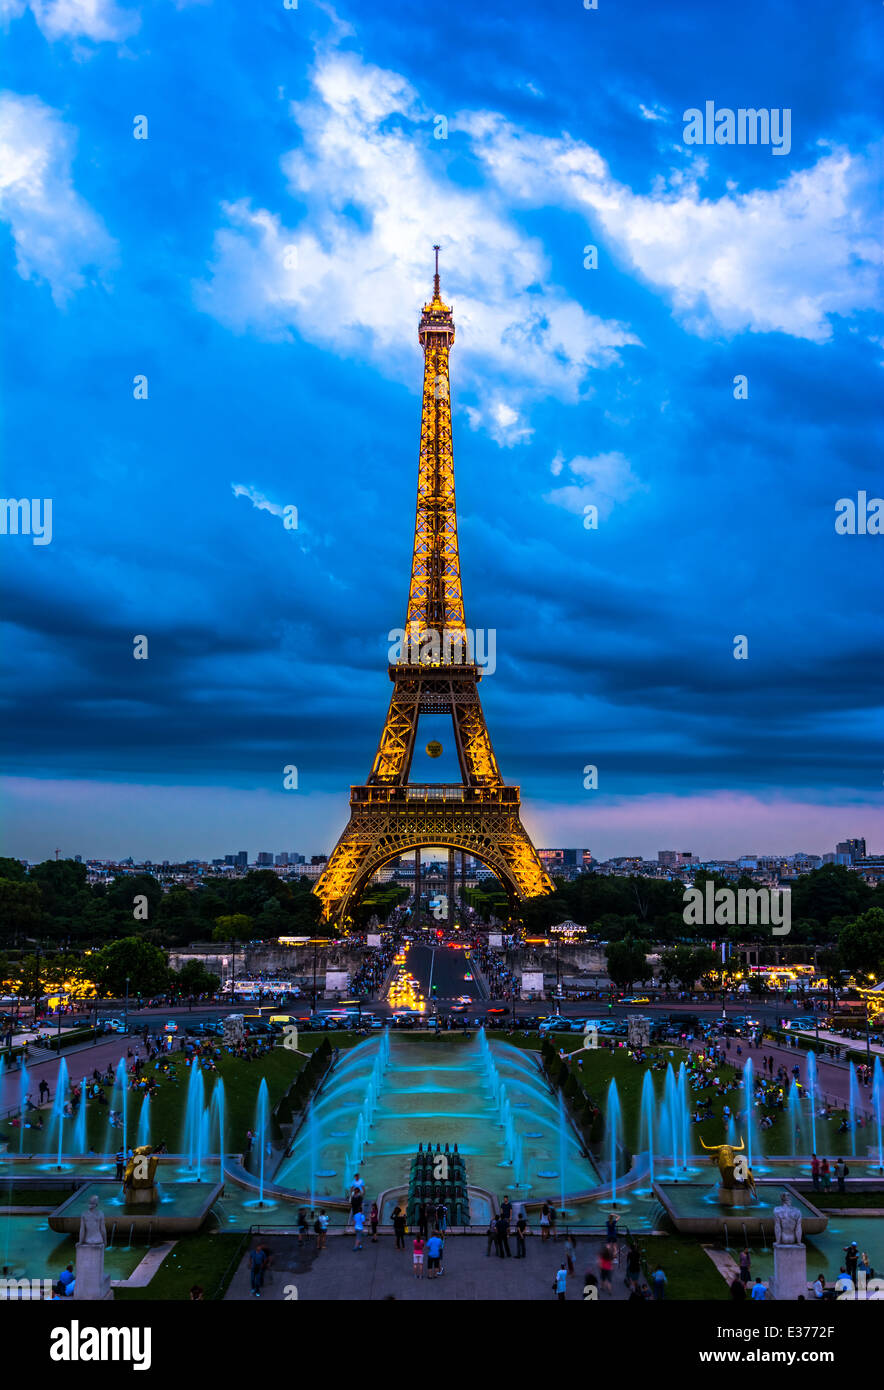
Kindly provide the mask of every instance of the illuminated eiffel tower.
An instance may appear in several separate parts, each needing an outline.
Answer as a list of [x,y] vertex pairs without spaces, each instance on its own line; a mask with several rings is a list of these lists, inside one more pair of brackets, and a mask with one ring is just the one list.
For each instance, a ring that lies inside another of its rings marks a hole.
[[[404,639],[388,670],[394,689],[368,783],[351,787],[350,818],[315,889],[323,904],[323,920],[347,925],[349,908],[378,869],[404,852],[415,851],[416,917],[420,909],[420,848],[439,847],[448,849],[448,919],[453,915],[456,853],[460,851],[462,890],[467,854],[489,866],[506,888],[512,908],[517,900],[554,891],[521,820],[519,787],[503,784],[477,691],[482,672],[465,622],[458,549],[449,382],[449,354],[456,335],[451,310],[441,299],[437,247],[433,299],[424,305],[418,331],[424,362],[420,455],[413,560]],[[420,714],[450,715],[461,778],[460,782],[414,785],[409,780]]]

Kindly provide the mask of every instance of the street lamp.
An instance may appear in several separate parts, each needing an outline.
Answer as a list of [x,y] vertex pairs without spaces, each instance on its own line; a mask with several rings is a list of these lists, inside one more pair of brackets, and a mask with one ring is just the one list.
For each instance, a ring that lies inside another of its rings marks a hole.
[[126,976],[125,987],[124,1027],[124,1034],[128,1034],[128,1017],[129,995],[129,986],[130,982],[129,977]]

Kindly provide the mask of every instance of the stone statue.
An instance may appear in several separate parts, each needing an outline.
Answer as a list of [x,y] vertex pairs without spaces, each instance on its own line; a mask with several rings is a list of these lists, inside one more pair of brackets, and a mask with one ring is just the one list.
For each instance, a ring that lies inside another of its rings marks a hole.
[[700,1139],[702,1147],[713,1155],[712,1162],[717,1164],[720,1174],[722,1187],[731,1191],[744,1183],[753,1196],[757,1196],[754,1175],[745,1160],[738,1159],[734,1156],[744,1150],[744,1142],[741,1138],[739,1148],[728,1144],[708,1146]]
[[89,1198],[88,1208],[81,1214],[79,1233],[79,1241],[81,1245],[106,1247],[107,1237],[104,1213],[98,1205],[98,1198],[95,1194]]
[[774,1219],[775,1245],[802,1245],[802,1220],[800,1211],[792,1205],[789,1193],[783,1192],[781,1196],[781,1204],[774,1209]]

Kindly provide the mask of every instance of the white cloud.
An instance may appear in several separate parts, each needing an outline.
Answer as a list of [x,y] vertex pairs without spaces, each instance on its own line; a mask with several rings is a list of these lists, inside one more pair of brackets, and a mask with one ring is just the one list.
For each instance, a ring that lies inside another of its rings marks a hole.
[[55,302],[61,304],[86,282],[86,271],[96,274],[113,261],[115,247],[102,222],[73,186],[71,171],[76,133],[62,121],[58,113],[35,97],[5,92],[0,93],[0,217],[10,224],[15,243],[17,270],[24,279],[38,278],[49,282]]
[[507,400],[482,408],[478,417],[501,443],[528,436],[522,413],[525,401],[545,395],[576,401],[590,368],[618,363],[622,347],[639,342],[625,325],[596,317],[551,282],[543,248],[510,220],[504,200],[484,189],[464,188],[447,180],[445,141],[434,142],[432,117],[406,79],[363,63],[354,54],[333,52],[320,58],[314,76],[314,95],[292,109],[300,128],[301,144],[281,160],[293,194],[307,213],[297,227],[286,227],[281,215],[242,199],[224,206],[226,224],[217,232],[210,278],[196,287],[197,303],[231,328],[285,338],[296,334],[339,350],[371,356],[386,370],[413,383],[415,317],[431,286],[433,242],[440,242],[443,293],[454,303],[458,335],[453,371],[488,396],[488,375],[508,378]]
[[703,198],[698,187],[707,170],[704,162],[656,181],[651,195],[637,194],[614,179],[599,152],[569,137],[537,137],[513,127],[491,112],[460,118],[498,188],[532,206],[562,205],[580,209],[609,236],[611,246],[647,280],[666,292],[692,332],[778,331],[819,342],[832,336],[831,315],[846,315],[875,306],[880,300],[881,247],[873,230],[874,166],[872,156],[828,150],[808,169],[795,171],[773,188],[740,193],[730,184],[728,194],[717,199]]
[[[608,518],[615,504],[623,502],[639,491],[646,491],[647,487],[633,472],[629,460],[619,452],[610,452],[591,457],[575,456],[566,466],[575,481],[545,494],[544,500],[575,514],[583,515],[587,504],[596,505],[600,518]],[[561,476],[565,459],[558,453],[551,463],[551,474]]]
[[[45,38],[52,40],[63,38],[86,38],[95,42],[112,41],[118,42],[134,34],[140,28],[140,16],[135,12],[118,8],[114,0],[26,0]],[[0,0],[0,16],[7,19],[22,17],[27,6],[24,0]]]
[[639,108],[642,116],[645,120],[654,121],[668,121],[668,113],[665,108],[655,104],[653,107],[649,107],[643,103],[639,103]]
[[265,510],[280,518],[284,517],[284,505],[273,502],[253,486],[234,483],[231,485],[234,496],[245,496],[256,509]]
[[491,401],[486,409],[466,407],[470,427],[475,430],[484,429],[502,447],[511,447],[532,437],[533,431],[521,414],[500,398]]

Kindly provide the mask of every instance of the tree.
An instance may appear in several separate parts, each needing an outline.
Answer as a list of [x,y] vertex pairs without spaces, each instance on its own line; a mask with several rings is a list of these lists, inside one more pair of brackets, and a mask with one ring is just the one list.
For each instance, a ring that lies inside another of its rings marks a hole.
[[649,971],[646,958],[650,948],[649,942],[629,937],[622,941],[609,943],[606,952],[608,976],[617,987],[630,988],[635,979],[643,980]]
[[36,883],[0,878],[0,923],[4,932],[13,939],[41,934],[45,921],[45,915],[40,887]]
[[660,975],[664,983],[676,982],[684,988],[690,988],[697,978],[695,966],[695,952],[692,947],[682,944],[662,953],[660,964]]
[[884,973],[884,909],[875,906],[841,929],[837,940],[838,953],[844,968],[850,970],[858,977],[873,976],[877,979]]
[[220,983],[219,977],[206,969],[202,962],[196,959],[187,960],[179,971],[173,973],[172,979],[173,987],[178,993],[188,995],[211,994],[216,992]]
[[129,994],[153,994],[167,987],[169,979],[169,969],[165,954],[160,948],[134,936],[121,939],[104,947],[90,959],[90,971],[100,994],[122,997],[129,979]]
[[819,869],[798,877],[792,888],[792,917],[813,919],[825,926],[829,925],[833,918],[842,917],[852,920],[872,906],[875,896],[874,890],[855,872],[843,865],[826,865]]

